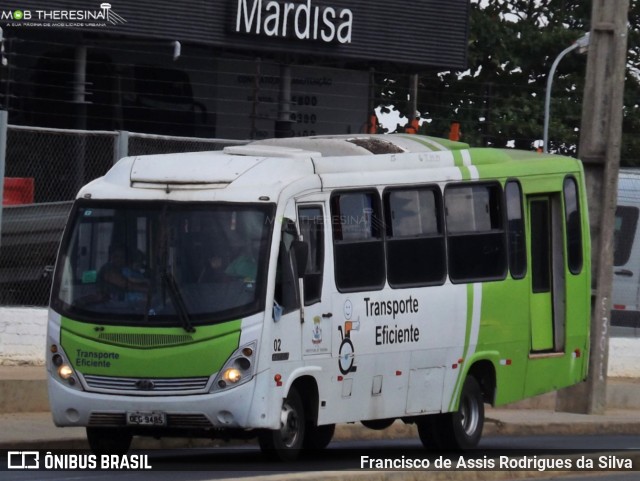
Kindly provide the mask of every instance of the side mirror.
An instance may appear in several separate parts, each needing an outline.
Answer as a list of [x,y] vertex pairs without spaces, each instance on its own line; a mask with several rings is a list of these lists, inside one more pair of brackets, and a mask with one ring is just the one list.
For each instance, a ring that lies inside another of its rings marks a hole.
[[306,271],[309,249],[308,244],[302,241],[296,240],[292,242],[291,250],[292,249],[295,257],[295,261],[297,270],[297,274],[299,278],[303,278]]

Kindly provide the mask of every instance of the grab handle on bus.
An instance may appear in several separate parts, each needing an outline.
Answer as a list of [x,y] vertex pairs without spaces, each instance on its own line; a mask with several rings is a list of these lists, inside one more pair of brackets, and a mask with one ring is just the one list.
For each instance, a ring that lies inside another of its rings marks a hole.
[[324,313],[322,314],[322,318],[326,318],[328,319],[332,317],[334,315],[330,312],[326,313]]

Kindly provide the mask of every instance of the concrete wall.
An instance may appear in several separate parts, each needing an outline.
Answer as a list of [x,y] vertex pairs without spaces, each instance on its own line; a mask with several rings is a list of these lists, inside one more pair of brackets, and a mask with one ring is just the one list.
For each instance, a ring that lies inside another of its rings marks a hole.
[[[44,364],[47,309],[23,308],[0,308],[0,365],[17,365],[21,364],[38,365]],[[610,343],[608,373],[610,377],[623,377],[640,378],[640,338],[624,338],[612,337]]]
[[608,368],[608,373],[610,377],[621,377],[640,378],[640,338],[630,338],[610,337]]
[[31,364],[44,364],[47,310],[42,308],[0,308],[0,365]]

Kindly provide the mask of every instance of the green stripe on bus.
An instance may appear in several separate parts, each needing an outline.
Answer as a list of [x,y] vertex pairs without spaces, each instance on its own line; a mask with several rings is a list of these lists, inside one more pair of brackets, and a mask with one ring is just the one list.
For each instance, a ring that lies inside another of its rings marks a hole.
[[[470,340],[473,324],[474,298],[474,285],[471,283],[466,285],[467,291],[467,303],[466,328],[464,346],[462,358],[466,360],[469,349]],[[458,375],[452,396],[448,411],[453,411],[457,403],[462,382],[464,369],[460,365]]]
[[462,154],[460,151],[452,151],[453,158],[454,162],[454,165],[457,167],[462,168],[464,165]]
[[465,165],[462,153],[463,152],[454,150],[455,151],[451,151],[454,161],[454,165],[460,169],[461,173],[462,180],[471,180],[472,176],[470,171],[469,166]]

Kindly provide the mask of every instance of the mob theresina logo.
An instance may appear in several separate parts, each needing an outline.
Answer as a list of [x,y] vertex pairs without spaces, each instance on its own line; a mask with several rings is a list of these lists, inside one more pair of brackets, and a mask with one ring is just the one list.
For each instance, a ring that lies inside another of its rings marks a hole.
[[92,10],[86,9],[36,9],[30,10],[26,9],[4,10],[0,11],[0,21],[8,22],[14,22],[13,25],[18,26],[21,22],[30,23],[55,22],[96,23],[108,23],[112,25],[117,25],[126,23],[127,21],[113,10],[111,3],[101,3],[99,9]]

